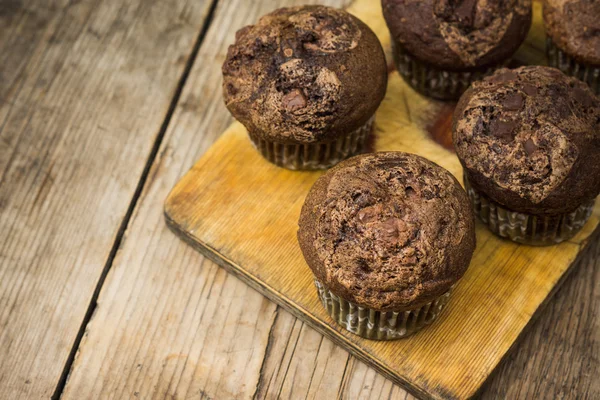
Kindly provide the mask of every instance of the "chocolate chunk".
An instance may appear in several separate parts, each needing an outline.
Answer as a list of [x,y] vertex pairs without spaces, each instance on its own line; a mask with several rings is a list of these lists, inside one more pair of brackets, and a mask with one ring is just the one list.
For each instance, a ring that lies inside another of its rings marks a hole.
[[397,236],[398,232],[398,228],[396,222],[397,220],[394,218],[389,218],[389,219],[385,221],[382,225],[382,227],[384,230],[388,235],[393,237]]
[[356,204],[360,207],[364,207],[368,205],[372,200],[371,196],[367,193],[361,193],[361,194],[357,196],[354,200]]
[[477,0],[462,0],[458,6],[455,10],[456,15],[462,26],[468,27],[472,27],[474,23]]
[[522,88],[523,92],[530,96],[535,96],[538,92],[538,88],[534,85],[528,83],[524,83],[522,86]]
[[502,106],[503,105],[505,109],[512,111],[516,111],[520,110],[523,105],[523,99],[522,95],[516,92],[507,95],[502,102]]
[[357,215],[358,220],[361,222],[365,222],[368,220],[369,214],[366,210],[360,210]]
[[293,112],[302,108],[306,107],[307,103],[306,99],[303,94],[301,90],[297,89],[294,89],[283,97],[282,101],[285,108],[288,112]]
[[363,209],[358,212],[357,217],[360,222],[365,223],[370,222],[376,219],[377,215],[377,210],[373,207],[368,207]]
[[594,103],[592,98],[591,98],[590,94],[580,87],[575,87],[572,93],[573,93],[573,97],[581,104],[585,107],[591,107]]
[[359,258],[357,261],[358,263],[359,269],[363,274],[371,271],[368,261],[363,258]]
[[517,121],[511,120],[506,121],[504,120],[494,120],[490,125],[490,132],[495,136],[505,140],[512,140],[514,136],[513,133],[515,129],[519,125]]
[[473,128],[473,132],[475,135],[479,135],[484,134],[485,130],[485,125],[483,119],[480,117],[479,116]]
[[538,148],[531,138],[530,138],[524,143],[524,147],[527,154],[530,155],[534,153],[537,149]]

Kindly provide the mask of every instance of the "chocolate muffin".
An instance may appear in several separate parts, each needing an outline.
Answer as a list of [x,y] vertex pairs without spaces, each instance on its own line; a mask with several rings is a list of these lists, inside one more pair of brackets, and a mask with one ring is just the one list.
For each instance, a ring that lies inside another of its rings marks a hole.
[[450,173],[434,163],[416,155],[398,152],[383,152],[356,156],[337,165],[319,178],[309,192],[301,212],[299,223],[298,240],[307,263],[314,275],[320,299],[332,318],[349,331],[370,339],[394,339],[407,336],[433,321],[446,303],[451,289],[466,271],[475,247],[474,217],[465,191]]
[[471,82],[480,78],[506,63],[524,40],[530,27],[532,15],[531,0],[382,0],[383,12],[391,35],[394,58],[398,71],[414,89],[425,95],[440,99],[457,99],[468,87]]
[[453,126],[453,141],[458,156],[464,168],[465,184],[477,215],[497,235],[525,244],[550,245],[569,239],[583,226],[591,214],[595,198],[600,193],[600,102],[585,84],[551,67],[531,66],[512,70],[503,69],[473,85],[461,98],[455,111]]
[[387,69],[383,50],[376,36],[367,25],[345,11],[322,6],[303,6],[279,9],[261,18],[256,25],[247,26],[237,32],[235,44],[230,47],[222,69],[224,79],[223,90],[226,105],[235,118],[247,128],[251,140],[264,157],[277,165],[291,169],[313,169],[326,168],[349,156],[362,151],[373,126],[374,115],[385,94],[387,82]]
[[543,13],[547,35],[547,53],[549,65],[557,68],[569,75],[574,76],[587,83],[596,94],[600,94],[600,2],[588,0],[544,0]]

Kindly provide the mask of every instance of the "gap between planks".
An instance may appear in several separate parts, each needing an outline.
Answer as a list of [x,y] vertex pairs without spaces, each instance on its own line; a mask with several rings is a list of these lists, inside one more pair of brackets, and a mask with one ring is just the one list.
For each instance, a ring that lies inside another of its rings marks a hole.
[[181,96],[182,91],[197,57],[199,50],[214,17],[214,13],[219,0],[211,0],[203,25],[197,37],[176,88],[165,117],[147,160],[125,215],[121,223],[114,242],[89,304],[85,315],[54,392],[51,398],[55,400],[60,399],[75,357],[87,326],[94,313],[97,303],[97,299],[119,249],[128,226],[139,199],[146,185],[151,168],[155,160],[170,122]]
[[54,392],[137,185],[197,35],[201,28],[209,1],[129,0],[121,2],[55,0],[47,2],[4,1],[0,15],[0,56],[0,176],[0,312],[0,391],[9,398],[51,397]]

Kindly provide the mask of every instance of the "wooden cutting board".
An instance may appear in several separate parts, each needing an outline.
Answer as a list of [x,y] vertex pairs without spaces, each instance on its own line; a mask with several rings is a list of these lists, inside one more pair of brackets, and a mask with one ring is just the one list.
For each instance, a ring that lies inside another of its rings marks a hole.
[[[310,271],[303,259],[296,240],[297,220],[306,194],[321,172],[294,172],[276,167],[264,160],[253,148],[243,127],[236,123],[231,126],[175,187],[165,202],[165,216],[170,227],[193,246],[259,291],[303,320],[394,381],[421,397],[441,399],[461,399],[473,396],[514,343],[540,307],[557,287],[582,251],[599,224],[600,205],[596,206],[592,218],[574,239],[557,246],[541,248],[518,245],[498,238],[477,223],[477,248],[469,269],[456,288],[446,310],[434,324],[411,337],[399,341],[381,342],[366,340],[342,330],[330,320],[318,299]],[[416,94],[394,71],[390,76],[387,94],[377,114],[374,145],[375,150],[399,150],[419,154],[434,161],[462,179],[461,166],[449,146],[452,105],[431,100]],[[520,63],[539,64],[544,62],[544,38],[540,3],[534,3],[534,24],[527,41],[515,57]],[[379,37],[389,57],[389,38],[378,1],[357,0],[348,10],[371,26]]]

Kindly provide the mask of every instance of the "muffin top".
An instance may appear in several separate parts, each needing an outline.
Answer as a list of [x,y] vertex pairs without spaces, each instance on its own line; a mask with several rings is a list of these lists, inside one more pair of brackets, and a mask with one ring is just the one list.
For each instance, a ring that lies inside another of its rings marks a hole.
[[593,0],[544,0],[543,14],[547,33],[551,36],[552,40],[563,50],[581,62],[594,65],[600,65],[600,2]]
[[383,311],[401,311],[422,305],[445,293],[466,271],[475,247],[474,218],[466,193],[450,173],[434,163],[416,155],[398,152],[383,152],[357,156],[342,162],[319,178],[310,191],[303,206],[299,222],[298,240],[306,261],[316,277],[337,295],[347,300],[372,309]]
[[585,84],[553,68],[536,66],[513,69],[501,69],[491,76],[473,84],[461,98],[454,113],[453,138],[455,149],[473,186],[498,202],[516,211],[538,214],[558,214],[572,211],[583,203],[596,197],[600,191],[600,103]]
[[384,15],[393,39],[406,49],[410,54],[424,62],[449,70],[461,70],[489,65],[501,62],[509,58],[518,48],[526,36],[531,24],[531,0],[382,0]]
[[289,8],[281,8],[261,18],[256,25],[247,26],[236,32],[236,42],[229,47],[227,57],[222,67],[224,96],[226,105],[232,114],[255,135],[272,141],[286,144],[311,143],[335,139],[364,125],[374,113],[384,97],[387,83],[387,68],[382,47],[374,33],[362,22],[345,11],[322,6],[304,6]]

